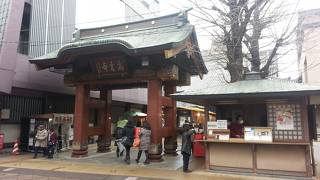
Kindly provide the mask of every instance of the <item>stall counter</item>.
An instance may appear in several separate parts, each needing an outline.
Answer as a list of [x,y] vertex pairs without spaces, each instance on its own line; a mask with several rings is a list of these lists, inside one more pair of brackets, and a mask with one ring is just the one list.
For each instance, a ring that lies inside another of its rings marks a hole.
[[209,170],[243,172],[259,174],[272,174],[302,176],[310,176],[311,171],[310,154],[307,153],[310,152],[310,144],[303,142],[274,142],[252,141],[244,141],[244,139],[230,138],[230,140],[225,141],[212,139],[204,140],[199,140],[197,141],[205,143],[206,153],[206,165]]

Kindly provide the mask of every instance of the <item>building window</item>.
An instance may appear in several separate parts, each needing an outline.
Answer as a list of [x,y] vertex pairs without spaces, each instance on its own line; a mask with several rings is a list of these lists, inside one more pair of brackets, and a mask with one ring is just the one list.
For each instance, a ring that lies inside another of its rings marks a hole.
[[9,8],[10,3],[9,0],[1,0],[0,3],[0,48],[2,47],[3,43],[4,36],[6,24],[8,16]]
[[25,54],[27,55],[29,51],[29,37],[30,29],[31,11],[31,5],[27,3],[25,3],[24,8],[22,20],[20,34],[18,50],[18,53]]

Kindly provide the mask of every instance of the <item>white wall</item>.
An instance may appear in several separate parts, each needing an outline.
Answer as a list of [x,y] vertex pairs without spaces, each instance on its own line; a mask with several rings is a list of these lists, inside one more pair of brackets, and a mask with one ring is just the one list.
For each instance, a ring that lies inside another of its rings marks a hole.
[[11,143],[15,141],[16,139],[20,137],[20,124],[0,124],[0,132],[4,134],[4,143]]

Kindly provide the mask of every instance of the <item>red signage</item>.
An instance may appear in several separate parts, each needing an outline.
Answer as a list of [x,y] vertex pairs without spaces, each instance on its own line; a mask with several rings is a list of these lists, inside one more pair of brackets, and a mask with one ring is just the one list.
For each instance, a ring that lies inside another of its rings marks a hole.
[[4,147],[4,134],[0,134],[0,149],[1,151]]

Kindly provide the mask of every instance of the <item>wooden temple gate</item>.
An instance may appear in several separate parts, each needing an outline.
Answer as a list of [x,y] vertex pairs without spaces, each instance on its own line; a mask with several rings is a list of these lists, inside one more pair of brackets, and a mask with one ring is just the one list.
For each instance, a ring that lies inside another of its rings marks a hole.
[[[190,76],[195,75],[203,76],[207,71],[198,48],[194,27],[188,22],[186,12],[183,12],[153,19],[113,26],[79,30],[74,34],[75,38],[74,42],[66,45],[58,51],[30,60],[30,62],[36,64],[38,69],[45,69],[51,67],[55,71],[64,72],[64,84],[75,88],[75,113],[73,151],[71,156],[78,157],[86,156],[88,152],[88,136],[99,135],[98,142],[98,152],[106,152],[110,150],[111,136],[112,90],[142,87],[148,88],[147,120],[151,126],[152,134],[150,153],[150,160],[157,161],[162,159],[162,140],[164,136],[164,153],[169,154],[176,154],[177,143],[176,136],[176,102],[168,96],[176,91],[176,86],[190,85]],[[89,108],[98,109],[98,121],[96,127],[89,127]],[[100,91],[100,99],[90,99],[90,91]]]

